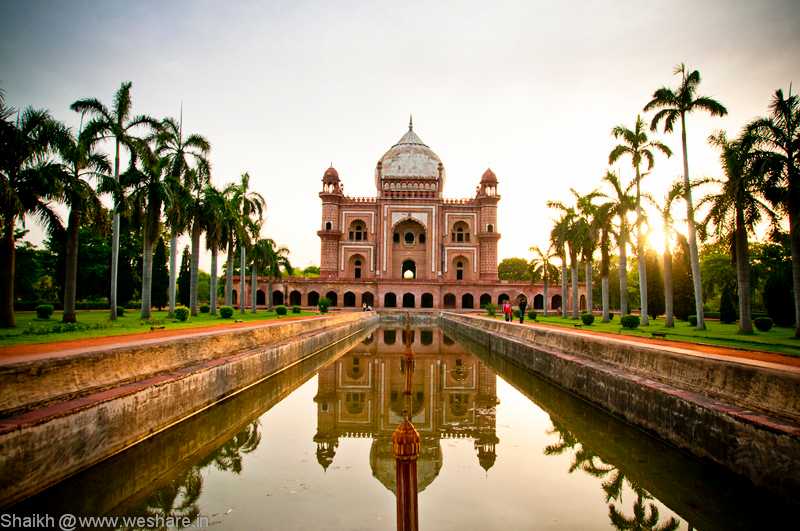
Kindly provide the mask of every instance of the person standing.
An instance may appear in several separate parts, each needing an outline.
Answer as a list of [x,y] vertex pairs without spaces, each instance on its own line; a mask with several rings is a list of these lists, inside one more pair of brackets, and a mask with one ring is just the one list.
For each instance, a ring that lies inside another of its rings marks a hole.
[[520,320],[520,324],[523,324],[524,320],[525,312],[527,304],[527,300],[525,296],[520,296],[519,301],[519,310],[520,314],[519,316]]
[[503,314],[504,312],[505,321],[508,322],[512,321],[512,311],[511,307],[510,302],[509,300],[505,300],[503,306]]

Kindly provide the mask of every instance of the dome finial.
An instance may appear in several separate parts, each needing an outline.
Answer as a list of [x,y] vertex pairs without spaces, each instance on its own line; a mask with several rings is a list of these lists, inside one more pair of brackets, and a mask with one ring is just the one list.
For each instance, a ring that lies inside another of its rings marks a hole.
[[410,113],[409,126],[409,131],[412,131],[413,129],[413,117]]

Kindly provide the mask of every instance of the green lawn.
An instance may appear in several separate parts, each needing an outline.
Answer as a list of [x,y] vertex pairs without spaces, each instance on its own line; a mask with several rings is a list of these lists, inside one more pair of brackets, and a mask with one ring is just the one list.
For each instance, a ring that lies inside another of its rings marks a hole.
[[740,349],[765,351],[800,357],[800,340],[794,338],[794,328],[775,327],[767,333],[756,331],[751,335],[739,334],[736,324],[722,324],[716,321],[706,321],[707,331],[697,331],[685,321],[676,321],[674,328],[665,328],[663,318],[651,320],[649,326],[633,330],[626,330],[621,328],[618,315],[609,323],[602,323],[599,316],[595,315],[595,321],[591,326],[582,325],[582,321],[552,316],[544,317],[540,314],[537,321],[541,323],[574,328],[576,323],[581,323],[580,329],[624,335],[647,337],[653,337],[652,332],[666,332],[666,337],[661,339],[684,341],[693,343],[723,346]]
[[151,323],[140,320],[138,310],[127,310],[125,315],[113,322],[108,319],[108,310],[84,310],[77,313],[78,322],[82,325],[89,325],[89,329],[43,334],[36,334],[30,332],[48,330],[60,324],[62,312],[56,311],[50,320],[38,320],[35,312],[16,312],[17,327],[13,329],[0,329],[0,348],[20,344],[44,343],[96,337],[113,336],[150,331],[151,326],[163,326],[167,329],[176,329],[231,324],[236,320],[255,321],[302,316],[316,315],[317,312],[303,311],[299,314],[293,314],[290,309],[286,316],[278,317],[274,311],[259,310],[255,315],[248,310],[243,315],[236,310],[232,318],[226,319],[202,313],[195,317],[191,317],[184,323],[167,317],[167,311],[153,311]]

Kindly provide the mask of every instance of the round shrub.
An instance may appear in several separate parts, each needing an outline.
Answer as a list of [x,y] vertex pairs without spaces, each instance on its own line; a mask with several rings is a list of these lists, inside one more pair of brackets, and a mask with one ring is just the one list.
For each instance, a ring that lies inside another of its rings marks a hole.
[[691,326],[697,326],[697,316],[695,315],[690,315],[688,318],[688,322],[690,325]]
[[54,306],[51,304],[41,304],[36,306],[35,310],[38,318],[44,320],[50,319],[54,311]]
[[275,307],[275,311],[278,316],[284,316],[287,314],[288,310],[286,306],[282,305],[279,305]]
[[187,321],[189,316],[189,308],[184,306],[176,307],[174,314],[175,318],[180,321]]
[[534,321],[537,320],[538,314],[536,311],[532,310],[530,310],[527,314],[529,319],[534,320]]
[[518,319],[520,316],[520,312],[517,308],[516,310],[513,310],[513,315],[515,319]]
[[496,314],[497,306],[491,302],[486,304],[483,307],[489,317],[494,317]]
[[297,314],[301,313],[301,309],[300,306],[294,305],[296,306],[292,306],[292,313]]
[[122,306],[117,306],[116,311],[117,316],[120,317],[124,316],[126,309]]
[[220,317],[224,319],[228,319],[232,317],[234,313],[234,311],[233,307],[229,306],[222,306],[220,309]]
[[321,297],[318,302],[318,308],[321,314],[322,313],[327,313],[331,302],[327,297]]
[[621,317],[620,321],[623,328],[630,329],[635,329],[639,327],[640,323],[640,317],[636,315],[626,315]]
[[586,326],[592,325],[595,319],[594,315],[590,313],[584,313],[581,315],[581,319],[584,325],[588,325]]
[[210,311],[210,306],[207,304],[201,304],[199,308],[200,313],[209,313]]
[[773,326],[773,320],[769,317],[759,317],[754,319],[754,324],[757,329],[762,332],[768,332]]

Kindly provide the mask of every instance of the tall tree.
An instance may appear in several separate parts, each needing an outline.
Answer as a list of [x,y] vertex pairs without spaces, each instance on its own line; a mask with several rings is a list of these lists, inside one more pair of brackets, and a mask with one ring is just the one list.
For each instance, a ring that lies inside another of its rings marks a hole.
[[611,200],[614,205],[614,213],[618,218],[617,241],[619,253],[619,264],[618,268],[619,278],[619,286],[620,308],[621,315],[626,315],[628,311],[627,265],[627,248],[629,228],[627,214],[634,209],[635,201],[630,192],[634,184],[633,181],[624,187],[619,177],[613,171],[607,171],[602,180],[611,186],[613,193]]
[[664,314],[665,308],[664,288],[661,268],[659,266],[659,262],[657,253],[651,249],[646,249],[645,259],[647,271],[648,293],[649,300],[648,303],[648,311],[651,318],[655,319],[660,315]]
[[665,320],[665,326],[670,328],[674,326],[674,307],[673,268],[672,241],[674,234],[674,220],[672,214],[672,208],[675,201],[684,195],[682,190],[683,186],[683,182],[675,182],[670,189],[661,203],[648,196],[655,207],[661,215],[662,219],[664,238],[663,269]]
[[3,239],[0,264],[0,327],[15,327],[14,302],[16,243],[16,224],[27,215],[33,215],[51,230],[61,226],[59,217],[51,206],[51,200],[58,199],[60,192],[60,164],[47,156],[55,146],[63,127],[52,119],[46,111],[27,109],[17,118],[15,123],[12,119],[13,109],[6,107],[4,99],[0,97],[0,230]]
[[177,281],[178,289],[177,294],[179,302],[184,306],[188,307],[190,302],[191,267],[191,254],[188,246],[185,246],[182,256],[179,275]]
[[771,116],[756,120],[747,126],[747,130],[753,135],[755,144],[769,177],[768,188],[768,198],[776,208],[787,215],[789,219],[790,239],[792,262],[792,280],[794,295],[795,317],[795,337],[800,337],[800,98],[795,94],[784,95],[782,90],[778,89],[775,93],[769,108]]
[[637,258],[639,274],[641,325],[648,326],[648,322],[645,238],[642,232],[643,215],[641,205],[641,182],[643,175],[641,171],[642,162],[646,161],[648,173],[652,168],[654,164],[654,151],[661,151],[665,156],[670,157],[672,153],[668,147],[660,142],[648,139],[641,116],[637,116],[633,130],[621,125],[612,128],[612,136],[622,142],[614,147],[609,155],[609,164],[613,164],[623,156],[630,156],[635,173],[635,201],[637,245]]
[[753,137],[746,133],[741,137],[732,141],[727,138],[723,131],[709,137],[709,142],[720,149],[720,161],[724,176],[723,181],[716,181],[721,186],[717,193],[707,195],[698,205],[709,204],[709,211],[705,222],[713,225],[718,240],[727,243],[733,241],[734,257],[736,267],[739,315],[739,333],[753,334],[751,307],[750,257],[748,233],[752,233],[765,215],[771,218],[774,227],[778,222],[777,217],[762,199],[764,184],[763,166],[758,164],[753,152]]
[[[584,228],[576,212],[574,207],[569,207],[562,203],[557,201],[547,201],[547,207],[562,211],[562,216],[557,223],[558,231],[558,236],[565,246],[570,259],[570,272],[572,291],[572,319],[579,319],[578,272],[578,257]],[[566,306],[567,299],[562,295],[562,304]],[[562,314],[566,317],[566,308]],[[565,283],[562,278],[562,285]]]
[[155,250],[153,261],[152,282],[152,305],[160,310],[168,304],[169,272],[168,267],[166,246],[163,237],[159,237]]
[[552,260],[558,256],[553,250],[552,245],[548,245],[543,251],[539,246],[530,247],[530,251],[534,253],[534,257],[531,262],[533,276],[543,280],[543,294],[544,298],[543,311],[544,316],[548,315],[549,296],[548,293],[549,281],[558,276],[558,271],[552,264]]
[[[651,130],[657,130],[659,123],[663,122],[663,130],[668,133],[673,131],[675,123],[680,119],[683,157],[684,199],[686,203],[690,257],[698,330],[705,329],[703,306],[702,287],[694,209],[689,173],[686,133],[686,115],[696,111],[705,111],[714,116],[723,116],[727,114],[727,109],[713,98],[696,94],[701,78],[698,69],[688,72],[685,64],[679,64],[673,72],[681,77],[680,83],[675,89],[664,87],[657,89],[648,103],[644,107],[645,112],[658,109],[651,122]],[[798,271],[798,282],[800,282],[800,271]],[[797,256],[800,260],[800,248]]]
[[78,266],[79,234],[83,217],[86,213],[96,219],[105,215],[97,194],[88,181],[89,179],[98,180],[102,186],[111,170],[109,161],[105,155],[96,151],[97,141],[93,138],[79,133],[77,139],[69,130],[64,129],[59,138],[58,151],[62,166],[59,178],[62,186],[61,199],[69,209],[68,222],[66,234],[64,291],[62,321],[66,323],[76,322],[76,305]]
[[182,125],[182,109],[180,119],[168,118],[162,120],[157,138],[157,153],[168,160],[169,167],[167,180],[170,190],[170,200],[166,206],[166,218],[170,233],[170,288],[169,292],[170,314],[174,312],[177,266],[177,238],[190,228],[191,220],[186,211],[190,208],[192,201],[190,190],[193,176],[190,170],[205,172],[208,165],[208,155],[210,151],[210,144],[206,138],[197,134],[184,135]]
[[259,271],[263,271],[266,275],[268,280],[268,307],[271,309],[273,305],[272,288],[273,279],[280,279],[284,271],[289,275],[293,275],[293,268],[289,259],[289,250],[285,247],[278,247],[274,240],[267,238],[258,240],[254,248],[254,261],[257,262]]
[[[251,234],[260,232],[261,225],[266,205],[264,199],[258,192],[249,191],[250,177],[246,172],[241,175],[240,180],[233,192],[232,199],[234,205],[239,216],[239,223],[237,224],[236,239],[240,255],[240,279],[239,302],[240,312],[244,314],[245,300],[246,253],[253,241]],[[255,300],[252,300],[253,307],[255,310]]]
[[566,250],[569,237],[570,220],[567,215],[562,215],[555,223],[551,231],[550,238],[551,246],[555,251],[561,262],[561,280],[561,314],[563,318],[567,318],[567,303],[568,299],[567,286],[567,254]]
[[[71,109],[77,112],[90,114],[92,118],[86,127],[85,134],[98,140],[113,139],[115,147],[114,170],[114,178],[119,182],[120,170],[120,150],[124,147],[130,152],[135,149],[135,140],[134,131],[147,127],[156,130],[159,126],[158,122],[152,118],[142,115],[131,117],[132,111],[131,82],[123,82],[120,87],[114,95],[112,109],[107,107],[97,99],[91,98],[76,101],[71,105]],[[112,231],[112,258],[110,275],[111,281],[109,301],[110,305],[110,320],[117,320],[117,286],[119,262],[120,219],[119,208],[115,208]]]
[[530,264],[524,258],[514,257],[510,257],[502,260],[498,265],[498,276],[501,280],[522,281],[531,281],[531,275]]
[[227,243],[226,239],[229,232],[227,225],[231,219],[229,213],[230,205],[224,193],[209,184],[204,190],[203,195],[204,210],[202,218],[206,235],[206,248],[211,251],[211,265],[209,295],[210,299],[210,315],[216,315],[217,305],[217,284],[218,254],[220,250],[224,250]]
[[593,229],[598,236],[601,259],[600,269],[601,285],[602,321],[606,323],[610,321],[610,301],[609,284],[610,262],[610,253],[611,241],[614,234],[613,224],[613,220],[616,214],[617,205],[612,202],[607,202],[595,207],[592,219]]
[[200,239],[207,223],[205,218],[209,213],[204,192],[210,181],[210,176],[208,172],[208,166],[203,166],[190,169],[189,187],[191,199],[187,206],[187,214],[190,221],[191,247],[191,273],[190,296],[190,314],[195,317],[199,312],[198,295],[198,283],[199,257],[201,244]]
[[586,311],[592,314],[593,306],[592,294],[593,290],[592,280],[593,264],[593,256],[598,244],[598,240],[599,232],[594,222],[594,218],[597,213],[597,206],[593,202],[596,198],[601,196],[602,194],[596,190],[584,195],[579,194],[575,189],[570,189],[575,198],[577,210],[580,215],[578,232],[580,252],[584,265],[584,275],[586,295]]

